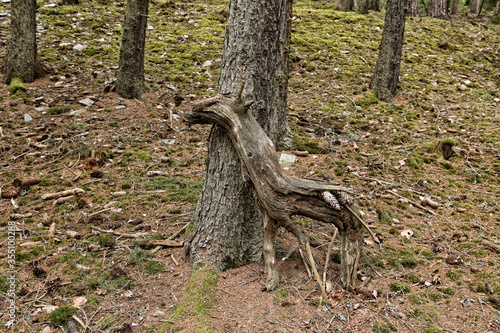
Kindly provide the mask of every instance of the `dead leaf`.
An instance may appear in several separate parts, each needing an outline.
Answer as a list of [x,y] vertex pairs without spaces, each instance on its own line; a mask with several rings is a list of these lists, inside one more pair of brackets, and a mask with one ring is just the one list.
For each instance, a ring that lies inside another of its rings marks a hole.
[[83,305],[87,302],[87,298],[84,296],[76,296],[78,297],[73,297],[73,305],[74,307],[79,309]]

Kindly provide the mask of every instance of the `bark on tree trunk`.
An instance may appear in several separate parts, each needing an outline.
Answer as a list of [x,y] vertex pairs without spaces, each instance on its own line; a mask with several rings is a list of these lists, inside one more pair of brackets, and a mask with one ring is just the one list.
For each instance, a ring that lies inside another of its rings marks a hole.
[[412,17],[417,17],[419,16],[418,5],[418,0],[410,0],[409,7],[408,15]]
[[354,10],[354,0],[337,0],[336,3],[336,10],[343,11],[350,11]]
[[500,0],[498,0],[494,11],[494,15],[498,15],[500,12]]
[[44,75],[44,70],[37,56],[36,33],[36,0],[12,0],[11,7],[11,16],[10,35],[2,69],[3,79],[4,83],[9,84],[13,77],[20,77],[23,82],[31,82]]
[[380,0],[369,0],[370,4],[369,6],[369,10],[380,11]]
[[458,12],[458,4],[459,0],[451,0],[450,7],[450,14],[452,15],[456,15]]
[[388,0],[386,8],[386,13],[382,40],[379,49],[379,53],[376,65],[370,84],[370,88],[375,90],[379,99],[385,101],[392,101],[398,84],[402,51],[405,23],[408,0]]
[[358,4],[358,8],[359,14],[368,14],[369,10],[369,0],[359,0]]
[[482,1],[478,0],[471,0],[470,3],[470,13],[473,14],[478,14],[479,12],[480,2]]
[[431,0],[430,3],[430,16],[436,18],[445,20],[449,20],[451,18],[449,18],[447,9],[446,0]]
[[[288,59],[289,53],[292,0],[231,0],[230,5],[224,45],[224,51],[219,82],[219,93],[230,94],[237,90],[239,82],[238,68],[244,71],[247,81],[243,94],[257,102],[251,108],[252,113],[277,147],[288,146],[293,139],[287,125],[286,110],[286,97],[288,81]],[[210,137],[209,150],[203,188],[192,221],[194,230],[188,237],[184,251],[184,258],[194,264],[198,262],[208,263],[222,270],[255,262],[262,262],[262,254],[264,226],[261,213],[251,187],[248,177],[242,173],[240,162],[227,133],[218,125],[214,125]]]
[[116,90],[123,98],[140,98],[146,89],[144,79],[144,60],[145,42],[148,10],[149,0],[128,0],[125,17],[124,28],[120,50],[119,68],[116,85]]

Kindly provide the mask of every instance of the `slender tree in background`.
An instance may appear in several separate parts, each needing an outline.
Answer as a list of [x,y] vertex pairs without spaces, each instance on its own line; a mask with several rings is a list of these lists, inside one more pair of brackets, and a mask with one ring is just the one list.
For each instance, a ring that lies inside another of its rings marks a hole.
[[380,11],[380,0],[369,0],[369,10],[378,11]]
[[144,72],[144,60],[145,42],[148,10],[149,0],[128,0],[126,10],[124,28],[120,50],[119,67],[116,85],[116,90],[123,98],[140,98],[145,91]]
[[369,0],[359,0],[358,3],[358,8],[359,14],[368,14],[369,10]]
[[336,10],[343,11],[350,11],[354,10],[354,0],[336,0]]
[[418,0],[410,0],[409,2],[408,15],[412,17],[418,17],[419,15],[418,4]]
[[[235,94],[240,84],[239,68],[244,72],[246,79],[244,98],[252,98],[255,102],[251,109],[252,113],[276,146],[283,146],[286,138],[290,138],[286,115],[286,96],[288,84],[288,59],[289,55],[292,0],[232,0],[229,5],[228,18],[225,35],[223,56],[219,81],[219,94]],[[247,264],[253,262],[262,262],[263,252],[263,218],[253,193],[250,180],[243,174],[238,156],[226,132],[220,126],[214,126],[211,131],[205,177],[202,191],[192,221],[194,230],[188,236],[184,250],[184,257],[192,263],[203,262],[222,270]]]
[[494,15],[498,15],[500,12],[500,0],[498,0],[496,6],[495,5]]
[[36,0],[12,0],[11,5],[11,15],[10,36],[7,46],[7,50],[2,68],[3,82],[9,84],[13,77],[17,77],[21,78],[23,82],[31,82],[44,75],[44,69],[37,56],[36,33]]
[[384,28],[377,61],[370,84],[370,88],[375,90],[379,99],[383,101],[393,101],[398,82],[400,69],[405,23],[408,0],[387,0]]
[[429,6],[430,16],[436,18],[445,20],[449,20],[448,11],[447,0],[430,0],[429,2]]
[[459,0],[450,0],[450,14],[452,15],[456,15],[458,12],[458,4]]
[[478,14],[481,2],[480,0],[471,0],[470,3],[470,10],[469,10],[471,14]]

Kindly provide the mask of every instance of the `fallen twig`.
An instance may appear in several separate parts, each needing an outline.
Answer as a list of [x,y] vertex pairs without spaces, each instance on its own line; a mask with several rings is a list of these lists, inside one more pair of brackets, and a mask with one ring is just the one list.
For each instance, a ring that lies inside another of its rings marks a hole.
[[373,233],[366,223],[349,207],[347,206],[345,206],[358,220],[369,233],[373,240],[380,246],[381,243],[380,242],[376,236]]
[[338,230],[335,227],[334,233],[328,246],[325,264],[323,276],[323,282],[325,285],[326,281],[327,271],[330,258],[330,256],[334,241],[337,235]]
[[44,194],[42,197],[43,200],[55,199],[72,195],[80,195],[85,192],[83,189],[79,188],[75,188],[68,190],[59,192]]
[[168,238],[169,240],[173,240],[174,239],[182,233],[186,229],[189,224],[188,222],[187,224],[186,224],[179,230]]
[[116,235],[128,238],[137,238],[144,237],[149,235],[149,233],[145,232],[141,232],[133,234],[128,233],[124,233],[111,230],[107,230],[100,228],[96,226],[91,226],[91,228],[100,232],[106,233],[110,233]]
[[416,207],[421,209],[431,214],[432,215],[437,215],[437,213],[429,209],[410,199],[406,198],[391,190],[386,190],[387,192],[400,198],[404,198],[405,199],[409,202]]
[[325,290],[325,284],[323,283],[317,270],[313,255],[312,254],[309,242],[306,243],[306,248],[309,259],[314,276],[320,288],[320,290],[323,300],[326,300],[327,296]]

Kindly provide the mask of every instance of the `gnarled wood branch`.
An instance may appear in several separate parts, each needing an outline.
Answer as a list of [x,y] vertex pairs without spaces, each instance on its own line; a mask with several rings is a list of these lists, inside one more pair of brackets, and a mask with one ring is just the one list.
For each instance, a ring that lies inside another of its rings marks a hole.
[[[341,259],[343,263],[341,267],[341,276],[344,287],[354,286],[354,282],[361,244],[361,225],[356,206],[352,204],[352,200],[344,195],[350,191],[338,185],[321,181],[287,176],[280,167],[274,145],[240,98],[227,98],[219,95],[207,103],[202,102],[194,105],[192,112],[185,117],[191,124],[200,123],[215,123],[223,127],[229,135],[243,165],[252,182],[261,207],[266,213],[264,255],[274,255],[272,239],[274,235],[272,224],[273,220],[295,235],[299,242],[302,249],[306,249],[307,240],[298,227],[292,220],[292,215],[300,215],[324,222],[334,224],[339,231],[340,239],[346,243],[341,246]],[[277,276],[274,270],[274,258],[266,258],[267,289],[271,290],[277,287]]]

